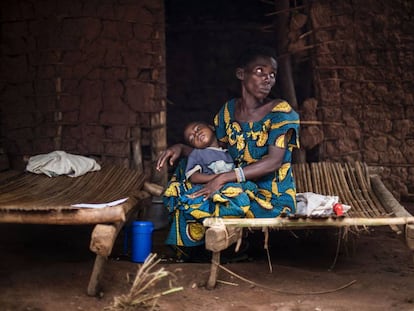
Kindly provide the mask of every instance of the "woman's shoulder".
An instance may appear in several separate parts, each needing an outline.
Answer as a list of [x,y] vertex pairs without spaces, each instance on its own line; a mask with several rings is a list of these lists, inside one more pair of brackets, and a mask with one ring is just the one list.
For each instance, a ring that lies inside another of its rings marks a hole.
[[282,99],[274,99],[272,102],[272,107],[271,112],[289,112],[293,110],[292,106],[286,100]]
[[275,115],[279,115],[280,116],[281,114],[286,115],[291,115],[291,117],[296,118],[300,117],[299,116],[298,114],[293,108],[286,100],[281,99],[277,99],[273,102],[271,110],[269,114],[275,116]]
[[235,106],[238,99],[236,98],[232,98],[228,100],[222,105],[222,106],[220,110],[222,111],[224,110],[233,111]]
[[214,124],[216,127],[221,123],[224,121],[224,123],[229,123],[234,116],[234,109],[236,101],[235,97],[234,99],[227,100],[221,107],[217,113],[214,118]]
[[295,124],[299,124],[299,115],[287,101],[282,99],[274,100],[271,110],[268,114],[264,119],[265,121],[272,124],[276,124],[278,127],[283,125],[288,126]]

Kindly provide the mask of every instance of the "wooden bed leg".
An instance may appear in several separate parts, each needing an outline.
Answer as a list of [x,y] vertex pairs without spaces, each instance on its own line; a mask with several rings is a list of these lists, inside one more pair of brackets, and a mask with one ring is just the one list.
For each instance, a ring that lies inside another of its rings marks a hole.
[[212,251],[212,259],[211,264],[210,275],[207,284],[207,289],[214,289],[216,285],[218,272],[220,261],[220,252],[236,242],[241,238],[242,232],[242,228],[237,228],[231,227],[227,228],[224,226],[220,227],[210,227],[206,230],[205,237],[205,241],[206,249]]
[[205,237],[205,241],[206,249],[212,251],[213,253],[219,251],[223,250],[227,248],[231,245],[237,242],[242,236],[242,228],[228,227],[229,228],[224,227],[210,227],[206,230]]
[[210,275],[207,284],[207,289],[214,289],[216,285],[218,273],[218,266],[220,263],[220,251],[216,252],[213,252],[212,255],[211,266],[210,271]]
[[87,290],[87,294],[90,296],[95,296],[97,295],[99,290],[100,290],[100,283],[103,272],[104,266],[107,260],[107,257],[99,255],[97,255],[95,261],[93,268],[93,269],[89,282]]
[[[111,253],[118,234],[126,222],[118,222],[113,224],[97,224],[94,228],[91,238],[90,245],[90,250],[95,253],[96,253],[96,257],[91,276],[89,282],[87,290],[87,294],[90,296],[96,296],[100,289],[100,282],[103,274],[104,266],[106,262],[108,257]],[[126,219],[129,223],[137,215],[138,209],[132,207],[126,215]]]
[[405,228],[405,240],[406,244],[410,250],[414,252],[414,224],[407,224]]

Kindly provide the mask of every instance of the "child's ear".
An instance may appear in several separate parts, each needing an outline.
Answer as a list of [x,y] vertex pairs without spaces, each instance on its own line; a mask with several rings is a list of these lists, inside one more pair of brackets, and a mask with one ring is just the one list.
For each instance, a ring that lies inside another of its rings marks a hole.
[[236,75],[237,79],[242,80],[244,79],[244,69],[242,68],[237,68],[236,71]]

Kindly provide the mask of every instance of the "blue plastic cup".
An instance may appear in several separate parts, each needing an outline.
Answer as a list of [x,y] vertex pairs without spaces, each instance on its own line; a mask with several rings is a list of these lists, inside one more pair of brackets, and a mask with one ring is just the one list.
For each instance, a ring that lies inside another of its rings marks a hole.
[[154,229],[153,223],[149,221],[133,221],[131,227],[131,249],[132,247],[131,258],[132,262],[143,263],[148,256],[151,252],[152,248],[152,233]]

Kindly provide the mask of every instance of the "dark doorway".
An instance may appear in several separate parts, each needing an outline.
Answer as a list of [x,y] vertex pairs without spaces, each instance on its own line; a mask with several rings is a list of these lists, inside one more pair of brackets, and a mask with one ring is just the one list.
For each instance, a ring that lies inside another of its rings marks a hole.
[[182,0],[165,0],[166,28],[167,99],[167,133],[168,144],[182,141],[182,132],[184,124],[191,120],[198,119],[211,122],[215,114],[224,102],[237,94],[238,86],[235,76],[235,60],[241,49],[248,45],[257,44],[274,46],[275,42],[272,28],[273,16],[269,15],[274,9],[270,2],[255,0],[238,0],[224,1],[216,0],[204,1]]

